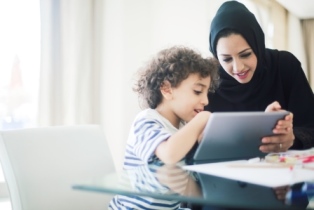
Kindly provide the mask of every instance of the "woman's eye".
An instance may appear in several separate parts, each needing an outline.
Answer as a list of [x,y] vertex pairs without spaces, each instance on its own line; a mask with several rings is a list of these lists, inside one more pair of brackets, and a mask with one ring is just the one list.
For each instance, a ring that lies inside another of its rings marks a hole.
[[251,52],[243,54],[240,56],[245,58],[250,56],[251,54]]
[[229,62],[233,59],[231,58],[226,58],[222,60],[225,62]]
[[199,95],[203,92],[201,91],[193,90],[195,91],[193,92],[197,95]]

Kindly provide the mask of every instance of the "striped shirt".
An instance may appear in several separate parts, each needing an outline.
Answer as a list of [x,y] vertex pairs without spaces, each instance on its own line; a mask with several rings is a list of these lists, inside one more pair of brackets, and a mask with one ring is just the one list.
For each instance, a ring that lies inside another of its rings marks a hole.
[[[136,117],[131,127],[127,143],[125,154],[124,164],[124,168],[131,168],[135,166],[151,163],[160,161],[155,154],[156,149],[160,143],[167,140],[173,134],[178,131],[168,120],[161,115],[154,109],[146,109],[139,113]],[[180,128],[185,125],[181,122]]]
[[[165,118],[154,109],[146,109],[139,113],[136,117],[131,127],[128,138],[126,148],[124,162],[124,168],[129,173],[128,179],[130,179],[133,189],[143,192],[144,191],[156,192],[166,194],[171,192],[168,187],[161,184],[155,176],[155,171],[152,166],[160,167],[163,164],[154,153],[159,144],[166,140],[178,130]],[[110,201],[109,209],[129,210],[134,209],[180,209],[180,202],[172,200],[165,200],[139,196],[129,196],[117,195]],[[187,187],[183,179],[178,176],[178,180],[183,183],[179,183],[177,184],[183,188]],[[180,128],[184,126],[184,123],[180,123]]]

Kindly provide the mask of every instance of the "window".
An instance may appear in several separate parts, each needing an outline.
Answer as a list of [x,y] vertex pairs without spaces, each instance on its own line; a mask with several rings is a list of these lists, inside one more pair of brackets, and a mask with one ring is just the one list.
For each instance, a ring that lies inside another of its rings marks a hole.
[[40,21],[39,0],[33,0],[25,1],[21,0],[0,1],[0,47],[0,130],[29,127],[36,124],[38,90],[39,80],[40,54]]
[[[38,89],[39,83],[40,53],[40,5],[38,0],[11,0],[7,1],[0,1],[0,76],[0,130],[12,129],[30,127],[36,125]],[[0,183],[5,181],[0,165]]]

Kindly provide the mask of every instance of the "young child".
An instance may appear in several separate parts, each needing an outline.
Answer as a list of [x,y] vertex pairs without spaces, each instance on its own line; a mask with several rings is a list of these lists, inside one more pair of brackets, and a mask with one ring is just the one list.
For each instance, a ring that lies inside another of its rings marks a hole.
[[[138,169],[140,165],[150,165],[175,164],[184,160],[187,154],[195,144],[196,142],[201,140],[202,133],[207,121],[210,116],[210,112],[204,110],[204,106],[208,104],[207,94],[214,89],[217,84],[218,78],[218,61],[212,58],[205,59],[199,54],[191,49],[184,47],[175,46],[171,48],[160,51],[143,69],[139,71],[139,78],[134,88],[147,108],[140,112],[136,117],[132,125],[127,142],[124,165],[124,169]],[[146,197],[115,195],[110,204],[108,209],[180,209],[180,202],[175,200],[165,200]],[[156,185],[148,184],[150,190],[158,192],[163,192],[169,187],[164,185],[156,178],[149,179],[149,174],[142,174],[146,178],[145,182],[150,181]],[[189,190],[187,181],[183,178],[182,183],[177,183],[179,187],[182,186]],[[137,181],[141,176],[137,174],[136,179]],[[141,184],[145,183],[141,180]]]
[[176,46],[160,51],[139,73],[139,78],[134,88],[138,95],[148,108],[140,112],[136,117],[131,128],[127,143],[124,164],[125,168],[151,163],[159,162],[167,164],[174,164],[183,160],[196,142],[201,140],[202,133],[207,121],[210,116],[210,112],[203,110],[208,103],[207,93],[214,90],[218,82],[218,62],[212,58],[204,58],[199,54],[191,49],[184,47]]

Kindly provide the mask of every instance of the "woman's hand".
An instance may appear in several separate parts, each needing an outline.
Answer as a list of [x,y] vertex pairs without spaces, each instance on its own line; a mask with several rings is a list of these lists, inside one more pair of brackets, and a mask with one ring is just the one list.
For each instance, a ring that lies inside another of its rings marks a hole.
[[[294,114],[290,113],[282,120],[278,121],[276,126],[273,131],[273,133],[277,135],[275,135],[262,138],[262,146],[260,146],[260,150],[265,153],[276,152],[284,152],[288,150],[293,144],[295,137],[293,133],[293,115]],[[268,106],[267,107],[265,111],[265,112],[276,111],[280,111],[281,107],[279,103],[278,102],[274,102]]]

